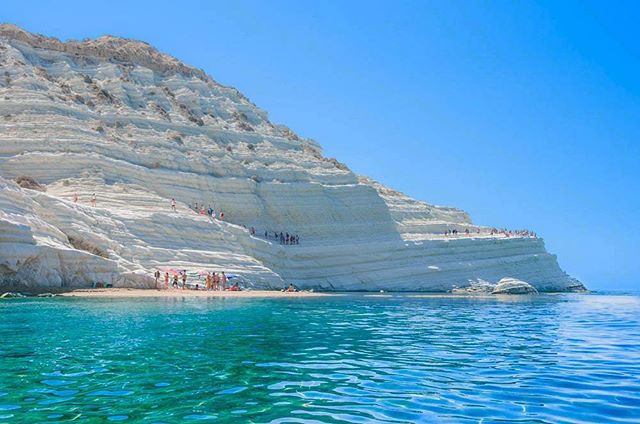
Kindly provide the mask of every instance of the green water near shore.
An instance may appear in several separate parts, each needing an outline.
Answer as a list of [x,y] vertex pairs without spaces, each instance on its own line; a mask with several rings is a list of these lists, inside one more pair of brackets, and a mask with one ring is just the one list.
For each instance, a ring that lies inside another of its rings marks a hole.
[[355,295],[340,297],[269,299],[194,298],[114,299],[19,299],[0,301],[0,422],[183,422],[188,421],[237,422],[463,422],[636,422],[640,409],[640,298],[631,296],[559,295],[502,299],[385,297],[377,298]]

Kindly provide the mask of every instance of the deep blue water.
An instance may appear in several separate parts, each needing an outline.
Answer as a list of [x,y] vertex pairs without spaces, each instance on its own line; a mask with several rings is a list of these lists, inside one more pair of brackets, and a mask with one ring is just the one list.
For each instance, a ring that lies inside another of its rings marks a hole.
[[640,422],[640,298],[636,296],[566,295],[492,299],[352,296],[324,298],[251,299],[16,299],[0,301],[0,422],[128,422],[171,423],[197,421],[228,422],[423,422],[516,423]]

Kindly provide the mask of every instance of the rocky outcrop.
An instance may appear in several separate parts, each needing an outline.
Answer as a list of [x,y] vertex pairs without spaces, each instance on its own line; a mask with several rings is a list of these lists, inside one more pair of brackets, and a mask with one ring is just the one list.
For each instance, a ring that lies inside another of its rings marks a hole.
[[537,294],[538,290],[534,287],[528,283],[514,278],[505,277],[498,282],[492,290],[492,294]]
[[[445,291],[483,281],[493,284],[508,276],[526,281],[540,291],[566,291],[583,287],[561,270],[554,256],[546,252],[542,238],[493,236],[487,227],[474,225],[465,211],[423,203],[354,173],[337,160],[324,157],[320,145],[268,120],[268,115],[233,88],[222,86],[205,75],[144,43],[112,37],[66,42],[31,34],[16,27],[2,25],[0,33],[0,285],[85,286],[95,282],[124,286],[147,287],[154,283],[149,277],[156,267],[219,270],[240,274],[259,288],[279,288],[291,281],[302,288],[353,290]],[[285,246],[263,234],[266,230],[300,235],[299,245]],[[223,220],[197,214],[188,206],[196,204],[212,207]],[[443,237],[444,230],[457,230],[461,236]],[[177,200],[176,211],[169,208],[172,197]],[[95,192],[96,204],[89,202]]]
[[524,281],[509,277],[501,278],[497,283],[492,283],[484,280],[472,281],[469,285],[462,287],[456,287],[450,291],[454,294],[471,295],[521,295],[538,294],[538,290],[530,284]]
[[491,295],[496,285],[483,280],[478,281],[474,281],[470,284],[466,286],[462,287],[456,287],[451,290],[451,293],[455,294],[468,295]]

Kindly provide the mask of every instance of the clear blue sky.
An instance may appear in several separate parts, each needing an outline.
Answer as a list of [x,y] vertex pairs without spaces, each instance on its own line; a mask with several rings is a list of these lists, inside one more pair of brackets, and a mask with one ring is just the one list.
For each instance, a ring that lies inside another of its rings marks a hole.
[[427,202],[465,208],[479,224],[533,229],[545,238],[549,251],[558,254],[561,266],[592,288],[640,289],[640,280],[640,36],[640,4],[636,2],[546,1],[263,1],[70,1],[40,2],[20,0],[1,4],[0,21],[15,23],[31,31],[66,39],[95,37],[106,33],[144,40],[194,66],[203,69],[219,82],[236,87],[271,115],[271,119],[321,143],[327,156],[335,156],[355,170]]

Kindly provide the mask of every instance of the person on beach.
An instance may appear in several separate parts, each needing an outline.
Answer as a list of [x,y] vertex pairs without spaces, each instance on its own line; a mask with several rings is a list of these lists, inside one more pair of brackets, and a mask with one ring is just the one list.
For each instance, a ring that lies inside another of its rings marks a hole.
[[229,291],[241,291],[240,287],[238,283],[239,282],[235,282],[229,289]]
[[182,288],[183,290],[186,289],[187,275],[186,270],[183,270],[182,275]]
[[77,194],[74,193],[73,198],[73,203],[77,203],[78,202],[78,198]]
[[215,271],[213,274],[212,280],[213,286],[213,290],[218,291],[219,289],[219,277],[217,273]]
[[167,272],[165,272],[165,289],[168,289],[169,287],[169,278],[170,280],[169,273]]
[[227,286],[227,280],[228,282],[227,276],[226,276],[224,271],[221,273],[220,280],[222,286],[222,290],[226,290]]
[[211,290],[213,285],[212,282],[212,278],[210,273],[207,273],[206,280],[206,288],[207,290]]
[[174,274],[173,280],[172,287],[176,289],[178,288],[178,275],[176,274]]
[[156,289],[160,288],[158,286],[160,275],[161,275],[159,270],[156,270],[154,274],[155,280],[155,285]]
[[290,282],[288,289],[287,287],[287,292],[296,292],[297,290],[293,284],[291,283]]
[[221,211],[219,215],[220,219],[220,220],[224,220],[224,213],[222,212]]
[[176,203],[175,198],[172,198],[171,201],[171,209],[174,211],[176,211]]

